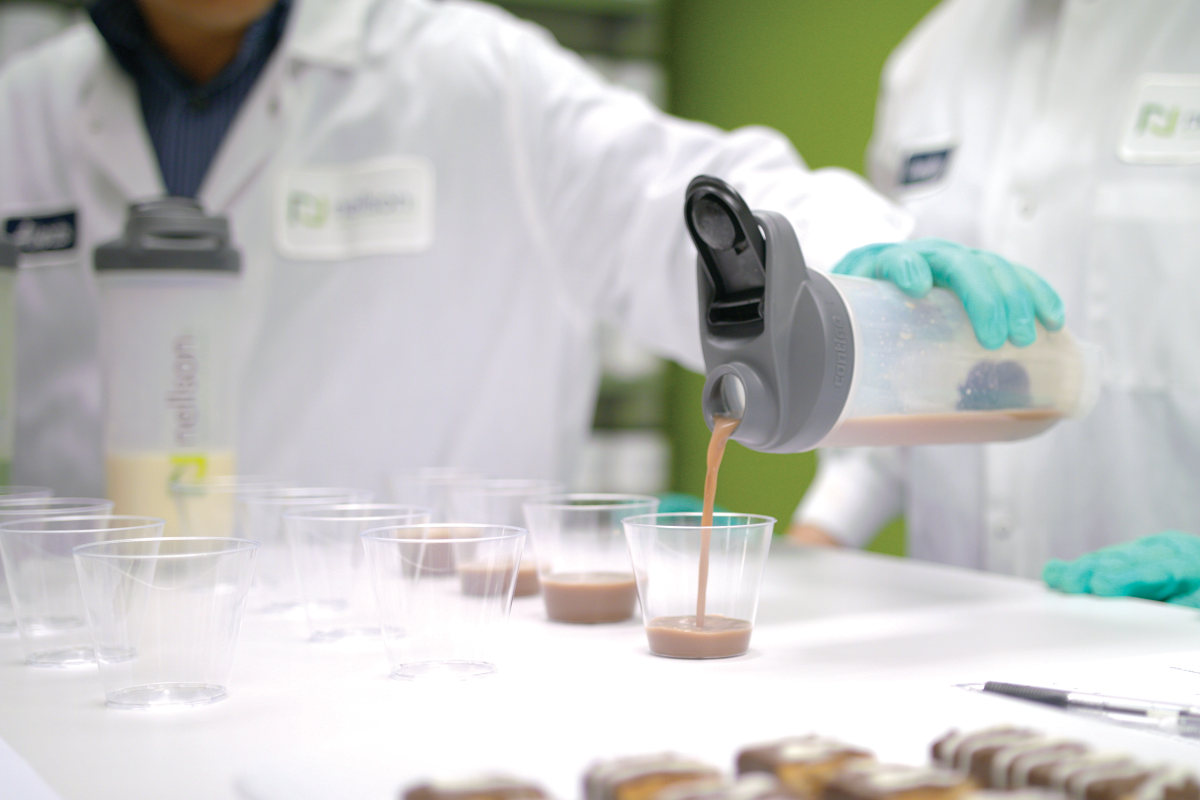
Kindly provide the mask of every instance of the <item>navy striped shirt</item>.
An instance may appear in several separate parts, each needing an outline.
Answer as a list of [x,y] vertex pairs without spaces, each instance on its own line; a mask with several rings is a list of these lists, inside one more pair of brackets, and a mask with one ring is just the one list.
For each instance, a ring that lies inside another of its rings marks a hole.
[[134,0],[98,0],[89,6],[90,16],[119,63],[136,83],[146,127],[156,153],[166,190],[171,195],[195,197],[221,143],[237,113],[281,39],[292,0],[278,0],[271,10],[248,27],[235,58],[208,82],[200,86],[170,60],[154,40]]

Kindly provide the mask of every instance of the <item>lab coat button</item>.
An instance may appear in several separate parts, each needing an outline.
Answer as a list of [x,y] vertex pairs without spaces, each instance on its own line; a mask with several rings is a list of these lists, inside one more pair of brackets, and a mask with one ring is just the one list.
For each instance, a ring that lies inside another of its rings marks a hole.
[[991,531],[991,537],[998,541],[1006,541],[1011,537],[1012,531],[1011,526],[1006,525],[995,526]]
[[1036,215],[1037,209],[1036,203],[1031,198],[1022,198],[1018,204],[1018,211],[1022,219],[1030,220]]
[[270,116],[275,116],[278,114],[280,105],[278,96],[274,96],[269,99],[267,109]]

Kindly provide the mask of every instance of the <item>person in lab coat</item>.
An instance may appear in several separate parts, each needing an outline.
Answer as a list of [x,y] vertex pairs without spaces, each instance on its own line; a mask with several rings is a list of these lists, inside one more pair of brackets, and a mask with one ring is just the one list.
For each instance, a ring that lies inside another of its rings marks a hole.
[[[567,479],[590,422],[597,386],[596,322],[610,320],[662,354],[700,366],[694,254],[682,221],[683,189],[697,173],[714,173],[736,184],[753,206],[781,210],[795,222],[809,263],[828,270],[852,247],[904,238],[912,220],[847,171],[808,171],[783,136],[760,127],[728,132],[666,116],[632,93],[609,86],[542,31],[483,4],[413,0],[97,0],[89,21],[14,63],[0,77],[0,203],[8,230],[26,233],[20,278],[16,475],[22,481],[90,495],[102,491],[101,380],[95,347],[96,305],[90,266],[93,247],[119,234],[130,201],[168,193],[195,196],[209,212],[228,216],[244,262],[236,324],[242,391],[239,412],[239,471],[280,475],[309,484],[377,487],[387,471],[440,464],[489,475]],[[38,235],[53,225],[71,236]]]
[[891,516],[905,512],[910,556],[1034,578],[1051,558],[1067,559],[1171,527],[1200,534],[1200,316],[1194,310],[1200,288],[1200,3],[1162,0],[1132,5],[1113,0],[948,0],[932,12],[891,56],[885,69],[868,161],[872,182],[915,216],[917,236],[941,236],[998,253],[1043,275],[1063,298],[1067,323],[1080,338],[1100,344],[1107,354],[1102,390],[1096,409],[1084,420],[1063,422],[1035,439],[1010,444],[864,449],[820,453],[818,475],[793,518],[792,536],[807,543],[864,545]]

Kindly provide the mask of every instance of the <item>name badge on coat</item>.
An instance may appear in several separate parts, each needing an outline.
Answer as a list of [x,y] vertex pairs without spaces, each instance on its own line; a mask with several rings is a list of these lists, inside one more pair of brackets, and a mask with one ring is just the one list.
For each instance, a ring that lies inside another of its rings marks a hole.
[[1187,164],[1200,163],[1200,75],[1174,74],[1145,74],[1138,81],[1133,103],[1127,113],[1117,150],[1118,157],[1124,162],[1138,164]]
[[434,233],[435,172],[432,162],[420,157],[400,156],[329,166],[300,167],[286,171],[281,177],[275,217],[276,241],[279,251],[289,258],[315,260],[335,260],[367,255],[421,252],[432,246]]

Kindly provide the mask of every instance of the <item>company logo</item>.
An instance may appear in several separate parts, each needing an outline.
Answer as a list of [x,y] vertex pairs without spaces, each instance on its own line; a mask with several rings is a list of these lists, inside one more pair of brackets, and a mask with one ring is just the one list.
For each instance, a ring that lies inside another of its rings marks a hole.
[[848,375],[850,365],[849,344],[849,334],[846,324],[846,320],[840,315],[835,314],[832,318],[833,326],[833,348],[835,352],[835,387],[842,387]]
[[1142,103],[1136,115],[1135,131],[1139,134],[1163,138],[1186,137],[1200,137],[1200,108],[1187,108],[1178,104],[1168,105],[1152,102]]
[[174,412],[174,440],[178,446],[187,447],[196,445],[200,413],[198,401],[200,365],[199,350],[195,335],[183,334],[175,338],[172,347],[173,352],[172,367],[172,387],[166,396],[167,407]]
[[416,204],[414,197],[410,193],[365,190],[344,196],[335,197],[298,190],[288,192],[287,205],[288,224],[314,229],[320,229],[331,223],[346,225],[410,215],[414,212]]
[[16,217],[5,219],[5,231],[10,239],[23,253],[32,253],[69,250],[75,247],[77,231],[76,212],[72,211],[53,215]]
[[934,183],[941,180],[946,174],[953,148],[944,148],[937,150],[911,154],[905,162],[901,174],[900,184],[904,186],[910,186]]

